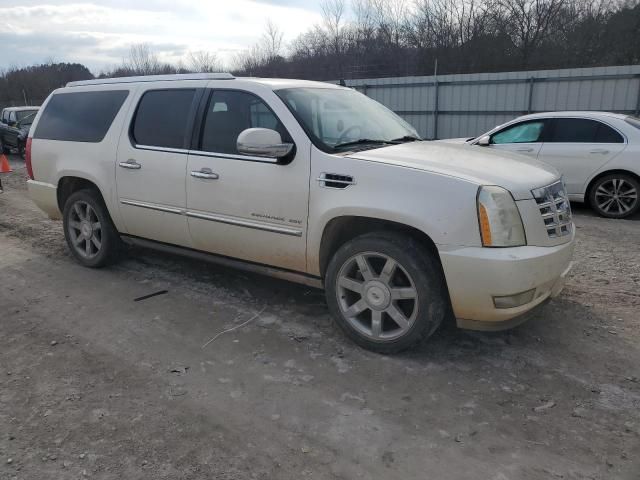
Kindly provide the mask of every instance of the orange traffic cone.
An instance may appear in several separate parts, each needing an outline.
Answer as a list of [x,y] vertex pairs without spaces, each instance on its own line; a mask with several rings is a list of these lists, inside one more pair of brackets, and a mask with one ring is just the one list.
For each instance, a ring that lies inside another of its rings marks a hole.
[[12,172],[12,170],[10,166],[7,157],[3,153],[0,157],[0,173],[8,173]]

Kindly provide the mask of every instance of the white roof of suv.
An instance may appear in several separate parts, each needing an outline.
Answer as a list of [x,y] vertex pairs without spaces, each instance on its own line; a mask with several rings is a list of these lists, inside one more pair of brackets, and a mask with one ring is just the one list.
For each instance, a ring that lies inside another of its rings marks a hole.
[[228,73],[197,73],[195,74],[181,74],[140,76],[109,78],[98,79],[68,82],[66,86],[71,87],[110,84],[135,83],[169,81],[204,80],[234,80],[258,83],[274,88],[312,87],[321,88],[344,88],[337,85],[323,82],[289,79],[274,79],[250,77],[235,77]]

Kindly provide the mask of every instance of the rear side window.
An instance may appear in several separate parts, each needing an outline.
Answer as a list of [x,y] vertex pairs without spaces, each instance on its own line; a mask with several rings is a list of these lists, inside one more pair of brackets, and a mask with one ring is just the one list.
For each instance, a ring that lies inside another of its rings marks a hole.
[[609,126],[597,121],[588,119],[554,119],[554,125],[553,134],[549,140],[550,142],[561,143],[624,143],[623,137],[617,132]]
[[34,133],[34,138],[39,139],[97,143],[103,140],[114,119],[128,95],[128,91],[123,90],[105,91],[62,93],[53,95],[42,114]]
[[134,142],[138,145],[180,149],[185,148],[185,141],[194,97],[196,89],[173,89],[171,90],[157,90],[145,92],[138,106],[133,125],[132,134]]

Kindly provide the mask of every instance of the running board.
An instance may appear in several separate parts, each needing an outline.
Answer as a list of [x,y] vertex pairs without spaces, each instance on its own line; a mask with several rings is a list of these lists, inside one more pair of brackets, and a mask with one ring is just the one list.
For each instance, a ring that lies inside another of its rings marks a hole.
[[272,277],[305,285],[312,288],[323,289],[323,283],[321,278],[308,275],[279,268],[241,260],[164,243],[126,235],[121,235],[122,240],[127,244],[155,250],[163,252],[192,258],[223,266]]

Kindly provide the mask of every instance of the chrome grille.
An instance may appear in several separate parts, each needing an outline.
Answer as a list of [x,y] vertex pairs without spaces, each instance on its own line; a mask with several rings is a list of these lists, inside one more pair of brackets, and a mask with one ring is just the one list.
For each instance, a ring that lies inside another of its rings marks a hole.
[[557,238],[572,234],[572,217],[570,205],[563,182],[561,180],[548,186],[532,190],[533,197],[536,201],[541,213],[547,233],[550,238]]

